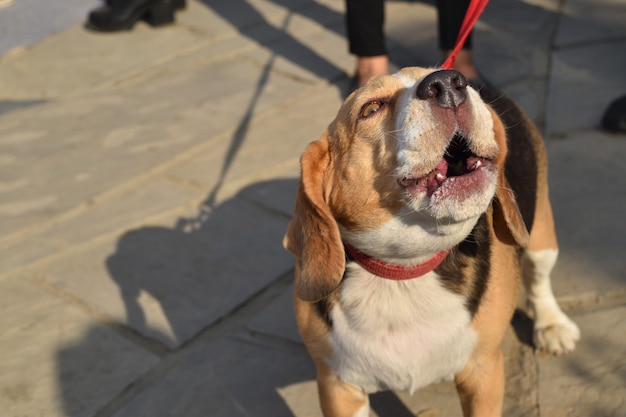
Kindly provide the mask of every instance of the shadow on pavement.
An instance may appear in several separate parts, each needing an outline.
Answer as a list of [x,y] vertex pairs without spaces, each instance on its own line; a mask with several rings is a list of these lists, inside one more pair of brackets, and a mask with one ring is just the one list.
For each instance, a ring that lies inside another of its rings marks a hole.
[[7,113],[42,104],[47,102],[48,100],[38,99],[36,100],[0,100],[0,115]]
[[[280,24],[276,25],[266,20],[262,13],[250,3],[244,0],[201,0],[201,2],[239,30],[240,34],[247,37],[256,42],[260,43],[263,47],[272,52],[272,60],[281,57],[297,66],[307,63],[305,68],[321,78],[326,78],[331,74],[344,74],[343,70],[299,40],[295,37],[290,35],[288,31],[289,24],[294,15],[302,15],[314,21],[321,17],[334,16],[338,18],[343,15],[319,3],[278,0],[273,0],[272,2],[286,8],[288,12]],[[259,33],[263,33],[262,37],[256,38]],[[254,26],[254,31],[249,30]]]

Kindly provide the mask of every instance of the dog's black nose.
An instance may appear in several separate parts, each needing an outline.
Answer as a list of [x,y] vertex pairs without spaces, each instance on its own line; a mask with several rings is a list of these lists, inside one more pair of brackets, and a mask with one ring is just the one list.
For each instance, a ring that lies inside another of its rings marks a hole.
[[467,79],[459,72],[454,70],[440,70],[430,74],[423,79],[418,86],[416,94],[418,99],[426,100],[432,98],[436,98],[437,102],[441,107],[448,108],[455,108],[462,104],[466,98]]

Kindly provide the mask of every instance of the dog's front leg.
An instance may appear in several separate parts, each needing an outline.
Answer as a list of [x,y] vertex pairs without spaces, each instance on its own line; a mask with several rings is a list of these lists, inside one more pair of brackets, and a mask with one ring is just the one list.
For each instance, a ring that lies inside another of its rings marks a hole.
[[558,249],[544,249],[542,250],[526,250],[524,257],[524,282],[526,289],[529,306],[535,321],[533,339],[536,349],[558,355],[571,352],[580,338],[580,332],[577,326],[560,308],[552,291],[550,273],[556,262]]
[[369,398],[367,394],[357,387],[340,380],[331,368],[324,363],[317,363],[317,380],[321,407],[325,417],[369,417]]
[[504,360],[502,352],[498,349],[488,354],[484,354],[479,358],[470,359],[470,361],[463,370],[456,376],[455,381],[456,387],[460,398],[464,416],[467,417],[500,417],[502,413],[505,380],[504,369]]

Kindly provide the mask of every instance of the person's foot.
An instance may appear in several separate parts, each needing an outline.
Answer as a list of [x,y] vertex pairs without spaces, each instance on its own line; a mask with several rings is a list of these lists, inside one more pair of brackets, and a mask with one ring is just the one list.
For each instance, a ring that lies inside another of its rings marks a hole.
[[[175,19],[174,13],[176,6],[172,0],[109,0],[105,5],[93,10],[89,13],[87,21],[85,25],[87,29],[105,32],[113,32],[132,29],[137,21],[143,19],[153,26],[159,26],[173,23]],[[176,3],[180,5],[180,0]]]
[[366,82],[375,77],[388,74],[388,67],[389,61],[387,55],[379,55],[381,56],[361,57],[357,57],[356,73],[357,81],[357,88],[363,86]]

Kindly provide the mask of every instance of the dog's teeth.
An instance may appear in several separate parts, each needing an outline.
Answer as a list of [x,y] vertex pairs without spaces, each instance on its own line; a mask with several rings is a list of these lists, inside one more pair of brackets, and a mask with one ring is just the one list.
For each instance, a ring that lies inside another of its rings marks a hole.
[[470,171],[472,171],[480,168],[483,164],[482,160],[478,158],[469,158],[467,162],[467,169]]

